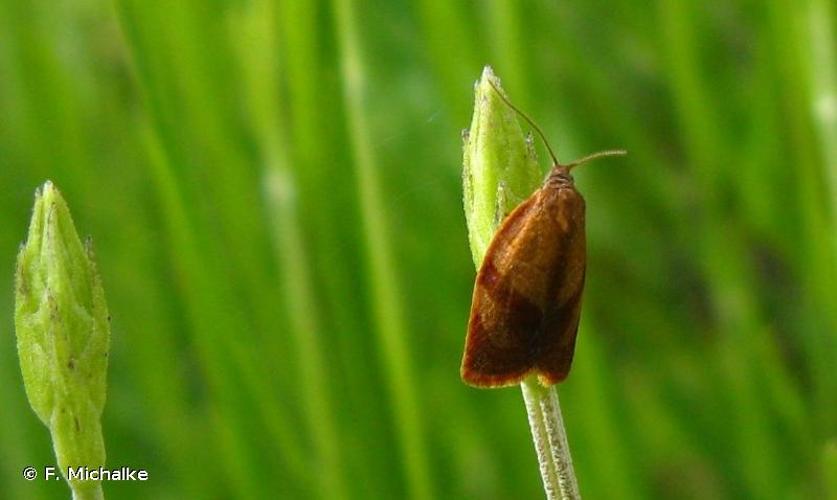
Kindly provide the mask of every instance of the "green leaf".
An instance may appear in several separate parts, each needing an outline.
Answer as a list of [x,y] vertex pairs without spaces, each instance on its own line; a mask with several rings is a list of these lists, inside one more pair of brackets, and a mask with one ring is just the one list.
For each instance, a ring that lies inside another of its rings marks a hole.
[[487,65],[475,87],[475,99],[474,112],[470,129],[465,133],[463,176],[464,206],[471,250],[475,265],[479,266],[497,227],[507,214],[540,186],[543,176],[530,140],[523,133],[514,110],[509,107],[497,93],[503,91],[500,81]]
[[[59,467],[64,475],[69,467],[84,467],[95,468],[105,465],[105,452],[100,422],[106,396],[106,376],[110,331],[108,313],[100,278],[95,265],[92,243],[88,238],[83,245],[76,232],[68,207],[57,189],[49,181],[36,193],[34,207],[27,240],[20,250],[17,261],[15,322],[18,352],[27,396],[34,411],[50,431]],[[93,486],[74,479],[70,487],[86,489]]]

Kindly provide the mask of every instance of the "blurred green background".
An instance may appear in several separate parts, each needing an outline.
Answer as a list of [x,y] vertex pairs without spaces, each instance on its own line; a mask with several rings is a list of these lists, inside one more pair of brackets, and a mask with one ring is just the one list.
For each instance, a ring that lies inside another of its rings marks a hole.
[[610,146],[629,149],[629,157],[580,167],[575,180],[588,201],[588,284],[573,373],[559,389],[582,494],[589,498],[837,498],[837,6],[830,0],[481,1],[59,0],[0,0],[0,284],[0,496],[8,498],[69,498],[66,484],[22,480],[22,467],[54,463],[47,431],[27,405],[16,357],[12,315],[14,255],[26,232],[35,187],[51,178],[64,193],[81,234],[93,235],[113,322],[109,393],[103,421],[109,465],[149,469],[148,483],[106,483],[109,498],[541,498],[543,493],[519,389],[480,391],[462,385],[458,372],[474,276],[461,203],[461,129],[471,121],[473,81],[491,63],[514,102],[540,122],[563,161]]

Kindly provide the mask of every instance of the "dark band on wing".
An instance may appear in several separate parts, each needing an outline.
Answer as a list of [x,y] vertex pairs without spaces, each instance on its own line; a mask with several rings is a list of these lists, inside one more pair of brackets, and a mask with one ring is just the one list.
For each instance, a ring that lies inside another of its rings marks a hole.
[[552,310],[544,319],[543,332],[540,344],[544,349],[540,352],[535,366],[540,376],[551,384],[557,383],[564,380],[567,376],[571,367],[574,351],[580,314],[580,308],[584,285],[584,276],[574,294],[564,303]]
[[540,326],[543,314],[542,309],[530,299],[511,287],[510,281],[502,278],[493,263],[486,262],[480,272],[477,285],[481,296],[478,300],[489,300],[504,310],[503,323],[486,325],[480,314],[484,307],[475,307],[469,326],[468,344],[466,348],[466,357],[463,364],[463,378],[476,385],[510,385],[518,382],[534,366],[537,352],[536,333]]

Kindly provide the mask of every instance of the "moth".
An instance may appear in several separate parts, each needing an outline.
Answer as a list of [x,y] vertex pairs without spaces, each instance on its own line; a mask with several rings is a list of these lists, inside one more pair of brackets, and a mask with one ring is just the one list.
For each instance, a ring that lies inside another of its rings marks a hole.
[[542,385],[547,386],[563,381],[568,375],[572,362],[579,322],[586,269],[585,202],[575,186],[571,171],[576,166],[598,157],[626,154],[620,150],[596,153],[565,165],[559,162],[537,125],[513,105],[494,87],[508,105],[522,116],[543,138],[552,159],[552,167],[543,185],[512,211],[502,222],[489,245],[476,278],[461,371],[463,381],[475,387],[499,387],[517,384],[534,373]]

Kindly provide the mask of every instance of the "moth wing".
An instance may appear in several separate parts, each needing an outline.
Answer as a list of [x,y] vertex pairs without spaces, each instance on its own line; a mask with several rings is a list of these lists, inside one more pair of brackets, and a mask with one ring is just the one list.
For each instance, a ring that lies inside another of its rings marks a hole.
[[503,222],[490,243],[476,278],[464,353],[461,368],[461,377],[467,384],[478,387],[500,387],[518,384],[532,369],[534,362],[530,336],[540,323],[541,310],[513,288],[510,278],[495,266],[495,256],[502,254],[520,233],[529,212],[535,204],[538,196],[536,192],[512,211]]
[[556,282],[561,284],[555,290],[551,307],[545,308],[537,359],[535,369],[542,384],[548,386],[563,381],[570,371],[577,336],[586,271],[586,241],[584,217],[584,202],[582,197],[576,193],[567,200],[569,204],[562,207],[576,216],[565,219],[571,221],[565,234],[566,248],[562,253],[561,266]]
[[580,316],[583,281],[574,294],[568,301],[546,314],[544,321],[544,336],[560,339],[558,341],[547,343],[547,347],[540,352],[536,365],[536,369],[540,382],[545,386],[553,385],[566,379],[571,367],[577,335]]

